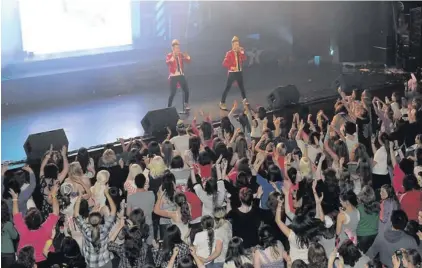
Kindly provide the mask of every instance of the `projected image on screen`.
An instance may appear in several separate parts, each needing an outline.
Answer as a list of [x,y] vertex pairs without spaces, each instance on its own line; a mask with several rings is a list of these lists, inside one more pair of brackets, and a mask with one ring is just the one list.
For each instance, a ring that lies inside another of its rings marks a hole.
[[114,47],[132,44],[130,0],[20,0],[20,14],[22,33],[23,49],[28,52],[32,52],[36,55],[95,49],[99,48]]

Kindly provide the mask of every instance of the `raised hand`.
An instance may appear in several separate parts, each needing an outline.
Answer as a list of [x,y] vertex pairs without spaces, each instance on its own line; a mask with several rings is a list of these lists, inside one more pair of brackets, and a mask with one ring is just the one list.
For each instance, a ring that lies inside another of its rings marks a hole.
[[173,255],[176,255],[174,256],[178,255],[179,251],[179,248],[178,247],[174,247],[173,250]]
[[12,199],[16,199],[17,201],[18,197],[18,194],[13,191],[15,190],[11,189],[10,188],[9,192],[12,198]]
[[66,145],[64,145],[61,150],[61,154],[63,158],[67,157],[67,149]]
[[32,168],[28,165],[26,165],[21,169],[29,173],[33,173],[33,172]]

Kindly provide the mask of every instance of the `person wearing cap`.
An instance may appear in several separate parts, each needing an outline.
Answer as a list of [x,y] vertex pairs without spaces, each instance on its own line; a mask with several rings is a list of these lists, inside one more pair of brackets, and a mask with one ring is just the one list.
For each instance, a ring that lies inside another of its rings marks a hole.
[[246,61],[246,55],[244,49],[240,46],[238,37],[234,36],[232,40],[232,49],[226,53],[225,57],[223,61],[223,66],[228,69],[228,75],[225,90],[224,90],[220,104],[220,109],[227,110],[226,103],[225,105],[226,98],[231,88],[232,84],[236,81],[241,92],[242,99],[246,99],[246,95],[244,87],[243,78],[243,62]]
[[181,54],[179,41],[176,39],[172,41],[172,52],[168,53],[166,59],[166,64],[168,65],[169,71],[170,88],[171,92],[168,101],[168,107],[171,107],[175,95],[178,87],[181,87],[184,93],[185,110],[189,110],[188,104],[189,100],[189,90],[187,82],[184,75],[184,63],[189,63],[191,60],[191,58],[186,52]]

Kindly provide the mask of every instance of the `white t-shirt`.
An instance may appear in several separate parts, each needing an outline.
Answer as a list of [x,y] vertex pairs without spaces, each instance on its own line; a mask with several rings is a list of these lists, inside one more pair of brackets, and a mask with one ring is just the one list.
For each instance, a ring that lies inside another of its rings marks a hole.
[[290,235],[289,235],[288,239],[290,246],[290,255],[292,262],[299,259],[303,260],[304,262],[308,264],[308,249],[307,247],[303,248],[300,248],[296,240],[297,239],[295,233],[292,231],[290,231]]
[[188,135],[185,135],[181,136],[176,136],[170,139],[170,141],[174,146],[176,151],[178,151],[180,155],[183,155],[185,151],[189,149],[189,140],[190,136]]
[[[193,244],[195,246],[196,250],[196,254],[200,257],[204,258],[204,259],[208,258],[211,254],[211,253],[215,251],[216,243],[217,240],[223,241],[223,239],[219,237],[217,232],[214,231],[214,239],[211,252],[210,254],[210,251],[208,243],[208,233],[206,230],[200,232],[195,235],[195,238]],[[205,265],[209,263],[204,263]]]
[[[310,145],[309,144],[307,148],[308,158],[312,161],[310,162],[315,163],[316,158],[319,153],[322,153],[322,151],[319,147],[315,147]],[[296,140],[297,144],[303,155],[305,151],[306,150],[305,146],[306,146],[304,141],[302,140]]]
[[226,254],[228,250],[228,246],[230,241],[232,238],[232,226],[230,222],[226,221],[224,225],[214,231],[216,236],[221,238],[223,243],[223,247],[220,256],[219,256],[213,261],[216,263],[223,263],[225,262]]
[[[204,190],[200,184],[196,184],[194,187],[195,192],[203,204],[202,207],[202,216],[208,215],[211,216],[213,215],[214,209],[213,199],[213,195],[208,195]],[[222,206],[224,202],[226,194],[226,191],[223,180],[219,180],[217,183],[218,192],[217,197],[216,207]]]
[[357,133],[352,134],[354,135],[347,135],[345,141],[346,139],[346,144],[348,149],[349,157],[350,157],[355,147],[359,142],[358,140]]
[[375,153],[374,158],[374,162],[375,160],[376,164],[373,168],[373,169],[372,173],[378,175],[386,175],[389,173],[388,171],[387,156],[387,152],[385,146],[381,146]]

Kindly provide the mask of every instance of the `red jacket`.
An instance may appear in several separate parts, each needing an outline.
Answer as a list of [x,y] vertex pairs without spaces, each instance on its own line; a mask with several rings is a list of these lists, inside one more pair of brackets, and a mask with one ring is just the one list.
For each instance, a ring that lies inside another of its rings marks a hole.
[[[166,59],[166,64],[168,65],[169,71],[170,76],[176,72],[177,70],[177,64],[176,59],[173,61],[171,61],[171,59],[173,55],[173,53],[168,53]],[[179,53],[178,58],[179,56],[179,61],[181,72],[184,73],[184,64],[185,62],[188,63],[191,61],[190,56],[189,58],[185,58],[182,53]]]
[[[223,61],[223,66],[227,68],[230,71],[232,67],[237,68],[236,59],[236,52],[232,50],[231,50],[227,52]],[[238,54],[238,60],[239,58],[241,68],[243,69],[243,66],[242,68],[243,63],[246,59],[246,56],[244,51],[242,50],[241,52],[237,52]]]

